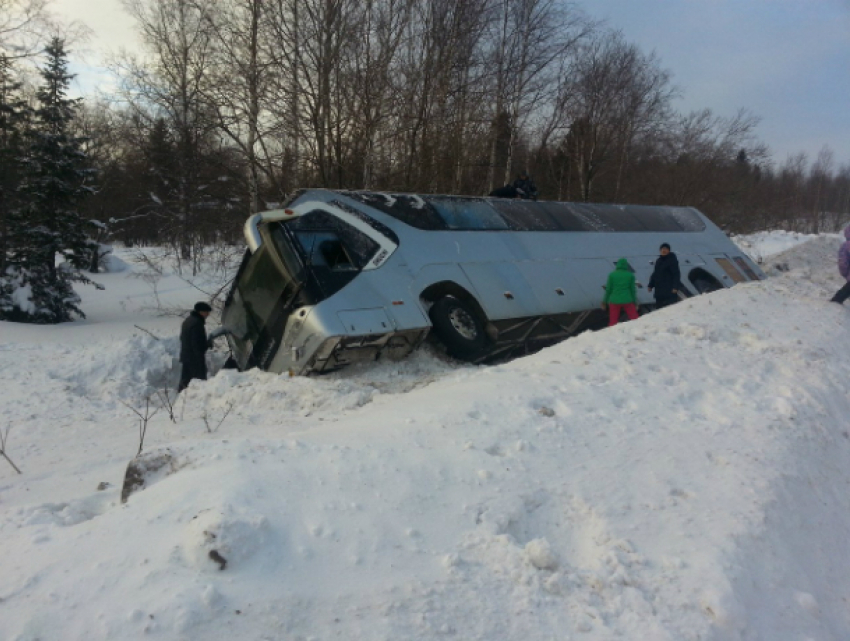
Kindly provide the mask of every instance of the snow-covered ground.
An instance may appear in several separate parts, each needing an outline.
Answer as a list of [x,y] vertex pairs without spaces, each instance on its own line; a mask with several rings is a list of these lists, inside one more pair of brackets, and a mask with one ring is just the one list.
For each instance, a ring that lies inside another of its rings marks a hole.
[[[97,276],[107,290],[83,292],[88,320],[51,328],[0,323],[0,428],[10,428],[6,452],[24,473],[19,476],[0,458],[0,640],[188,639],[229,640],[587,639],[694,640],[842,640],[850,638],[850,363],[842,351],[850,340],[850,310],[826,301],[840,285],[834,265],[837,238],[813,237],[764,261],[770,280],[717,292],[597,333],[587,333],[529,357],[494,367],[453,366],[426,349],[405,360],[309,379],[222,370],[205,383],[195,382],[174,406],[174,421],[162,410],[148,421],[143,461],[162,467],[122,505],[124,471],[139,447],[138,419],[128,406],[144,413],[144,395],[174,382],[179,317],[156,315],[151,279],[124,253],[129,270]],[[172,275],[155,282],[160,304],[188,306],[201,296],[192,286]],[[775,233],[740,239],[762,258],[792,243]]]
[[805,242],[818,238],[835,238],[839,243],[844,241],[843,234],[827,234],[817,235],[786,231],[771,231],[745,235],[733,236],[732,240],[755,260],[760,262],[772,256],[785,251]]

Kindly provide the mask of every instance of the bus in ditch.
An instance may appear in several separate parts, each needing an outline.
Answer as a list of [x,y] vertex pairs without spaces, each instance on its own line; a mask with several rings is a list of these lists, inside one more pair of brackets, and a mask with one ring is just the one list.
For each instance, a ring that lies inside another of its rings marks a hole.
[[238,369],[257,367],[270,372],[297,374],[335,370],[354,362],[406,356],[431,334],[453,358],[471,362],[482,362],[539,348],[588,329],[605,327],[608,315],[601,309],[605,280],[619,258],[626,258],[636,275],[639,307],[646,313],[655,302],[646,287],[661,243],[668,242],[678,256],[682,277],[681,296],[687,297],[766,277],[757,265],[700,211],[687,207],[589,204],[472,197],[309,189],[297,192],[281,209],[254,214],[245,223],[246,252],[225,303],[221,322]]

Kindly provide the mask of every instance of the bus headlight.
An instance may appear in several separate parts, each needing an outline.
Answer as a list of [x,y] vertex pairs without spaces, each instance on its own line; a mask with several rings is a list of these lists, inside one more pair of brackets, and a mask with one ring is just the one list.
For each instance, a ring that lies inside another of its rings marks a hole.
[[287,327],[284,333],[284,339],[283,341],[284,345],[291,345],[295,340],[302,325],[301,321],[294,321],[291,325]]

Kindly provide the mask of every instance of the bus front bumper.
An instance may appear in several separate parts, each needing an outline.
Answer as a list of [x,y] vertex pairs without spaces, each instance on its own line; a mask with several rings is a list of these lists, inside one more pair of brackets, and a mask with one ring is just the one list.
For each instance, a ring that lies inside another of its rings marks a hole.
[[429,332],[429,328],[421,328],[377,334],[354,336],[349,335],[328,337],[314,350],[309,350],[309,340],[305,346],[291,348],[274,359],[274,370],[280,373],[289,373],[293,375],[304,375],[312,373],[330,372],[355,363],[375,361],[381,359],[400,360],[416,349],[423,341]]

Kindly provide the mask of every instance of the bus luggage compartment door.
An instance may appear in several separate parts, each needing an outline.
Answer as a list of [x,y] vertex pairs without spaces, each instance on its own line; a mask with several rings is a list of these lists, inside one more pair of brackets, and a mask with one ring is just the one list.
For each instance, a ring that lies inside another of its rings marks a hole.
[[525,317],[543,314],[542,306],[535,295],[529,283],[513,263],[505,262],[490,262],[488,263],[472,263],[460,264],[461,268],[476,291],[478,300],[490,320]]
[[[599,307],[605,295],[605,288],[609,274],[615,269],[616,260],[600,258],[579,258],[566,261],[571,274],[575,280],[586,293],[589,302],[588,309]],[[638,289],[638,298],[641,303],[641,292],[646,289]]]
[[592,302],[590,296],[578,285],[567,260],[551,260],[549,261],[524,261],[518,264],[518,268],[525,278],[530,284],[542,306],[542,313],[547,314],[559,314],[567,312],[581,311],[599,305]]
[[357,335],[385,334],[394,330],[394,326],[383,308],[373,308],[361,310],[350,310],[340,311],[337,313],[338,317],[343,324],[348,334]]

